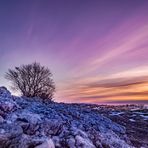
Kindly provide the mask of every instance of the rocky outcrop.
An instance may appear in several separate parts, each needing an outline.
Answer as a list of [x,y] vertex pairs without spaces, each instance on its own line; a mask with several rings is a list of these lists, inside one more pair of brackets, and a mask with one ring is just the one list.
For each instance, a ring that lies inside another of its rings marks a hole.
[[82,107],[79,105],[59,103],[49,103],[45,104],[38,98],[34,98],[18,97],[12,96],[6,88],[2,87],[0,90],[0,148],[5,148],[9,147],[18,148],[76,148],[107,148],[105,147],[114,148],[128,148],[132,147],[125,133],[125,128],[122,126],[113,122],[109,119],[101,115],[94,111],[94,110]]

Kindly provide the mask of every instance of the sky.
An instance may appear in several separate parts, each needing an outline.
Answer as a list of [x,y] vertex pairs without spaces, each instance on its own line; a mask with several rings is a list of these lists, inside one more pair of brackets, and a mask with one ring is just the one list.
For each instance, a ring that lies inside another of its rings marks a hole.
[[[56,92],[54,98],[55,101],[62,102],[70,102],[97,103],[101,104],[106,103],[141,103],[148,104],[148,0],[53,0],[55,1],[49,0],[7,0],[3,1],[1,0],[0,3],[0,85],[10,88],[10,83],[4,79],[4,75],[8,68],[13,68],[22,64],[28,64],[36,61],[50,68],[56,85]],[[17,94],[16,92],[12,92],[13,94]]]

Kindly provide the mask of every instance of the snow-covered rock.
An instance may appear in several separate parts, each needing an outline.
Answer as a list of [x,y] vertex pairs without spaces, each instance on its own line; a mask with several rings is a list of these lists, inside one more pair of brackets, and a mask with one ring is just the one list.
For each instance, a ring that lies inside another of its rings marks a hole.
[[8,113],[17,109],[18,107],[19,109],[19,107],[15,101],[13,101],[13,96],[11,96],[11,93],[4,87],[0,87],[0,116],[4,116]]
[[6,87],[0,87],[0,95],[6,97],[6,96],[10,96],[11,95],[10,91],[8,91]]
[[55,146],[52,140],[50,139],[47,140],[43,143],[41,145],[34,147],[37,148],[55,148]]
[[118,148],[128,148],[132,147],[129,142],[122,139],[127,139],[126,134],[125,127],[113,122],[108,118],[101,115],[92,109],[83,107],[78,104],[72,104],[56,103],[52,102],[47,104],[43,103],[40,99],[36,98],[16,97],[11,95],[9,91],[5,88],[3,86],[0,90],[0,144],[1,142],[0,148],[10,147],[19,148],[31,148],[29,147],[42,148],[96,148],[111,147]]

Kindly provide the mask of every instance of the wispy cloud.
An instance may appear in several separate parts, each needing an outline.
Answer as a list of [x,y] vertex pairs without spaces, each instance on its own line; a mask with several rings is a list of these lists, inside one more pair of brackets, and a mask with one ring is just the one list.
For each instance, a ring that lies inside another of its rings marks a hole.
[[89,1],[83,2],[79,0],[68,2],[54,2],[49,1],[43,2],[32,1],[23,3],[15,3],[12,5],[11,3],[3,2],[0,6],[0,19],[3,20],[0,24],[0,69],[1,67],[0,79],[1,85],[9,86],[2,76],[8,68],[37,61],[50,68],[53,74],[56,85],[56,94],[55,98],[57,101],[74,102],[115,102],[119,100],[123,102],[125,101],[134,101],[147,100],[148,82],[148,14],[148,2],[145,0],[112,2],[102,1]]

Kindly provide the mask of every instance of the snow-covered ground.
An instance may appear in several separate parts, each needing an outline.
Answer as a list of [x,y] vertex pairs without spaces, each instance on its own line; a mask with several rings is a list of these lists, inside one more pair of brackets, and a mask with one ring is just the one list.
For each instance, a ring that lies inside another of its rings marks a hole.
[[[0,90],[0,148],[12,147],[15,148],[127,148],[134,147],[127,134],[126,126],[114,122],[110,119],[103,112],[101,113],[92,106],[87,105],[83,104],[75,104],[53,103],[49,102],[43,103],[39,98],[35,98],[17,97],[11,95],[9,91],[5,88],[1,87]],[[118,116],[120,116],[124,113],[119,114],[118,112]],[[115,110],[111,116],[116,113]]]
[[109,118],[113,121],[125,127],[126,129],[126,133],[128,137],[132,143],[136,148],[147,148],[148,146],[148,136],[145,135],[148,135],[148,107],[147,109],[146,105],[124,105],[116,106],[112,105],[108,106],[101,105],[103,106],[96,107],[96,104],[94,107],[89,105],[90,108],[94,108],[95,111]]

